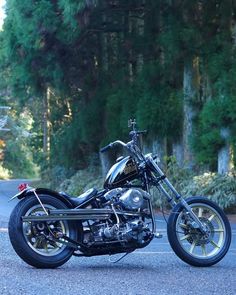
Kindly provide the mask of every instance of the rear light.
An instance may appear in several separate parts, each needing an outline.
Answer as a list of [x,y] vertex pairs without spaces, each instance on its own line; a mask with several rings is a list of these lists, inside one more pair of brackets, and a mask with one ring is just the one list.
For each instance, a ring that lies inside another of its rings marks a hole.
[[18,186],[18,190],[21,191],[25,190],[28,186],[28,184],[26,183],[22,183]]

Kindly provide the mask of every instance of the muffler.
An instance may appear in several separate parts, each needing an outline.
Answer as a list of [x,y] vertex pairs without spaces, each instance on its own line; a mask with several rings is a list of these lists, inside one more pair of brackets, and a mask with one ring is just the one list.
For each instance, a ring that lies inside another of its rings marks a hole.
[[72,220],[103,220],[108,219],[110,218],[113,211],[109,209],[54,209],[47,212],[50,214],[46,215],[36,216],[32,215],[28,216],[22,216],[21,218],[23,222],[36,222],[51,221]]

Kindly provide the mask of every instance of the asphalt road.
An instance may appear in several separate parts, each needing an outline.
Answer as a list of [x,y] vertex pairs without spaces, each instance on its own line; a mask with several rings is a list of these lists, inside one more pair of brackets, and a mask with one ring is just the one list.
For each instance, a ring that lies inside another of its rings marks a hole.
[[167,240],[166,233],[166,228],[164,220],[158,216],[157,219],[157,226],[164,235],[162,239],[154,240],[148,247],[137,251],[129,255],[117,264],[110,263],[108,256],[104,256],[88,258],[80,258],[72,257],[69,262],[57,269],[53,270],[48,269],[44,270],[32,268],[23,262],[15,253],[9,241],[7,230],[7,223],[10,212],[15,204],[7,202],[8,197],[16,192],[17,184],[22,181],[12,181],[0,182],[0,276],[0,294],[29,294],[33,295],[44,294],[59,294],[68,295],[77,294],[81,295],[85,294],[126,295],[182,294],[207,295],[217,294],[232,295],[236,295],[236,224],[231,222],[233,233],[233,240],[229,251],[223,260],[213,267],[205,268],[197,268],[189,266],[180,260],[172,251]]

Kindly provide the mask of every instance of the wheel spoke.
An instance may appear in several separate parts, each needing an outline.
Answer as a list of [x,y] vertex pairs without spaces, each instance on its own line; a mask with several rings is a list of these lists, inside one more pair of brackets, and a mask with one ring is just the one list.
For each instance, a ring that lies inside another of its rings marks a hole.
[[211,232],[218,233],[224,232],[223,228],[218,228],[220,229],[215,229]]
[[48,243],[46,241],[44,244],[44,248],[47,253],[49,253],[48,247]]
[[210,221],[212,221],[216,215],[214,214],[213,214],[207,219]]
[[180,242],[181,241],[188,239],[190,236],[190,234],[188,234],[180,238]]
[[202,245],[201,246],[203,255],[206,256],[207,256],[206,247],[206,245],[204,244]]
[[191,246],[190,251],[191,255],[192,254],[196,246],[196,242],[194,241]]
[[199,206],[198,215],[199,218],[202,217],[203,209],[204,208],[200,207]]
[[219,248],[221,247],[212,240],[210,242],[215,248]]
[[38,247],[40,239],[38,238],[35,239],[37,240],[33,243],[33,247],[36,248]]
[[179,225],[181,228],[188,229],[188,226],[186,224],[180,223]]

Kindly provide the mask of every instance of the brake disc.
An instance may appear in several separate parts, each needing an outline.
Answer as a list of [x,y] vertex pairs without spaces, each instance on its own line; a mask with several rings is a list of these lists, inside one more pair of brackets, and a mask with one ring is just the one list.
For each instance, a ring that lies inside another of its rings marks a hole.
[[190,244],[195,243],[196,246],[204,245],[208,244],[212,239],[213,241],[214,233],[214,227],[210,221],[206,218],[205,217],[201,217],[199,218],[203,225],[205,225],[207,231],[204,235],[200,230],[200,229],[191,228],[190,226],[185,223],[188,227],[184,229],[184,233],[185,235],[189,235],[190,236],[186,239]]

